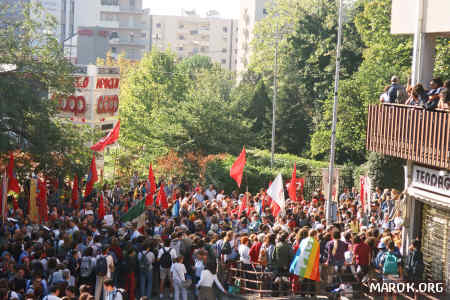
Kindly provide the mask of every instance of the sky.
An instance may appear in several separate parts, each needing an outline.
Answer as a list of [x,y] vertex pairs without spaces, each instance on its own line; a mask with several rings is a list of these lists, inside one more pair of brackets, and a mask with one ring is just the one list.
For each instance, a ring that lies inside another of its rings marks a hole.
[[201,16],[205,16],[205,13],[210,10],[216,10],[220,13],[220,17],[227,18],[231,18],[238,19],[239,15],[239,6],[240,0],[143,0],[143,8],[150,8],[150,13],[157,15],[181,15],[182,9],[190,10],[195,9],[197,13]]

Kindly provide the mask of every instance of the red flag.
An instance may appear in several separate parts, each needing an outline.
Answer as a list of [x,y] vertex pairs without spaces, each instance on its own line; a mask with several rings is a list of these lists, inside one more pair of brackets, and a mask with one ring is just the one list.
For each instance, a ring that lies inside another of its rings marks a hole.
[[361,176],[360,179],[360,197],[361,205],[364,212],[364,209],[365,204],[364,199],[365,201],[364,197],[365,196],[364,193],[365,193],[364,188],[365,180],[364,176]]
[[243,175],[243,171],[246,163],[246,155],[245,146],[244,146],[239,156],[233,164],[230,170],[230,177],[231,177],[235,180],[238,185],[238,187],[240,187]]
[[103,196],[103,192],[101,192],[100,196],[98,212],[98,217],[100,220],[104,220],[103,219],[105,215],[105,209]]
[[46,182],[40,179],[38,179],[38,191],[39,189],[38,195],[38,199],[40,223],[49,221],[48,220],[48,216],[47,197],[47,193]]
[[103,150],[106,146],[112,144],[117,141],[119,137],[120,127],[120,120],[119,120],[114,127],[106,136],[101,139],[94,145],[90,148],[91,150],[99,152]]
[[2,178],[1,186],[0,191],[0,204],[1,202],[0,208],[1,216],[3,221],[4,221],[7,215],[7,189],[8,185],[7,178],[7,174],[6,169]]
[[145,205],[148,206],[153,205],[153,198],[154,194],[156,191],[156,186],[154,174],[153,173],[152,166],[150,163],[149,169],[148,182],[147,180],[146,191],[147,191],[146,196],[146,200]]
[[296,173],[296,165],[294,162],[294,167],[288,191],[289,197],[291,201],[296,201],[297,199],[296,193],[297,188]]
[[7,168],[8,176],[8,192],[13,191],[16,195],[14,195],[13,200],[14,211],[18,209],[18,205],[17,198],[16,196],[20,193],[20,189],[19,185],[14,168],[14,157],[12,152],[11,151],[10,156],[9,163]]
[[78,197],[79,199],[78,184],[78,178],[76,174],[74,177],[72,192],[71,199],[72,197],[72,207],[73,209],[77,209],[79,208]]
[[159,191],[157,198],[157,205],[164,209],[168,209],[168,205],[167,198],[166,194],[164,190],[164,185],[165,184],[161,183]]
[[244,197],[242,197],[241,202],[239,209],[238,217],[240,217],[243,212],[247,209],[247,195],[244,195]]
[[96,167],[95,154],[94,154],[92,159],[88,175],[88,177],[86,185],[85,193],[84,197],[86,198],[91,194],[93,187],[94,183],[98,181],[98,179]]

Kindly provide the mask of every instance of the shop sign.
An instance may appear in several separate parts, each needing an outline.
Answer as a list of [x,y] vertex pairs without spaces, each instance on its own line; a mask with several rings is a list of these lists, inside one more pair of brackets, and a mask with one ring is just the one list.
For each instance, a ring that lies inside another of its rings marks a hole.
[[118,89],[120,80],[119,78],[98,78],[97,81],[96,88],[99,89]]
[[431,192],[449,196],[450,198],[450,174],[448,171],[431,169],[420,166],[414,165],[413,168],[413,173],[412,186],[426,190]]

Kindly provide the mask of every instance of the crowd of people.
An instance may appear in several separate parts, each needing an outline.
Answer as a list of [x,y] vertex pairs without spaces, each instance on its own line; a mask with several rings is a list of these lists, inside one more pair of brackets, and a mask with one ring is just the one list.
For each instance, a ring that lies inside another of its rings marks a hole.
[[[344,191],[339,197],[333,225],[327,224],[325,218],[325,199],[320,189],[315,191],[310,199],[304,199],[299,193],[297,201],[286,200],[285,212],[274,216],[269,197],[263,188],[256,194],[218,191],[211,185],[206,188],[185,183],[164,185],[169,201],[168,210],[154,204],[145,208],[146,222],[142,229],[136,222],[121,222],[124,214],[145,197],[146,183],[133,176],[129,186],[123,188],[119,182],[113,186],[104,185],[101,189],[104,196],[106,214],[103,220],[98,219],[98,198],[101,191],[96,191],[77,208],[73,208],[67,192],[66,196],[58,194],[49,187],[49,221],[43,225],[30,222],[25,207],[11,210],[0,231],[0,300],[71,300],[75,299],[86,300],[144,300],[167,297],[186,300],[188,290],[194,290],[199,300],[213,300],[218,290],[224,293],[234,292],[239,285],[252,287],[252,283],[240,283],[222,274],[233,264],[239,263],[245,271],[257,267],[272,274],[267,288],[279,291],[285,277],[289,282],[288,293],[309,293],[313,295],[322,287],[289,273],[290,265],[302,240],[311,236],[320,243],[320,268],[321,282],[339,289],[342,283],[360,281],[375,277],[377,268],[384,280],[419,280],[424,272],[419,240],[413,243],[409,256],[403,258],[401,235],[405,215],[403,194],[394,189],[376,189],[369,203],[362,203],[356,189]],[[178,200],[179,210],[174,215],[172,207]],[[246,201],[246,208],[242,210],[242,201]]]
[[401,85],[397,76],[393,76],[391,79],[391,84],[386,86],[380,97],[380,103],[392,103],[403,104],[413,106],[421,107],[427,110],[433,110],[438,109],[445,110],[449,110],[450,106],[450,97],[449,93],[450,87],[450,80],[443,81],[441,78],[434,78],[430,81],[428,90],[427,91],[421,83],[412,86],[409,81],[406,87]]

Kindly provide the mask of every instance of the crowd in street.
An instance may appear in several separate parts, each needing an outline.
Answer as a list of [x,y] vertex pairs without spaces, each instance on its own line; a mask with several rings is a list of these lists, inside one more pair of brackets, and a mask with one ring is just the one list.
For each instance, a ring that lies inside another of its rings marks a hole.
[[[309,280],[290,274],[289,268],[303,239],[311,237],[320,243],[320,278],[329,290],[340,290],[345,283],[359,282],[380,276],[382,280],[420,280],[423,275],[423,264],[419,241],[414,241],[408,256],[403,255],[401,234],[405,218],[403,194],[394,189],[376,189],[369,202],[363,203],[356,189],[346,190],[338,197],[333,225],[327,224],[325,217],[325,198],[320,189],[315,191],[309,199],[304,199],[299,193],[297,201],[286,200],[285,212],[275,214],[265,188],[254,194],[246,193],[217,191],[213,185],[206,187],[184,183],[168,183],[160,186],[164,188],[168,199],[168,209],[162,208],[154,203],[145,208],[145,227],[135,222],[122,222],[123,216],[146,196],[146,182],[133,177],[127,187],[117,183],[112,186],[106,185],[95,191],[86,199],[82,199],[78,208],[74,208],[70,200],[70,186],[64,194],[48,187],[48,222],[41,224],[29,221],[25,201],[20,201],[20,208],[10,209],[0,231],[0,300],[77,300],[146,300],[166,297],[186,300],[188,290],[194,290],[199,300],[214,299],[217,292],[232,293],[241,286],[252,287],[252,283],[238,283],[222,274],[227,267],[239,263],[243,269],[259,268],[273,274],[267,289],[280,290],[287,280],[289,288],[283,292],[314,294],[320,287]],[[105,216],[101,221],[98,217],[98,201],[101,190],[104,196]]]

